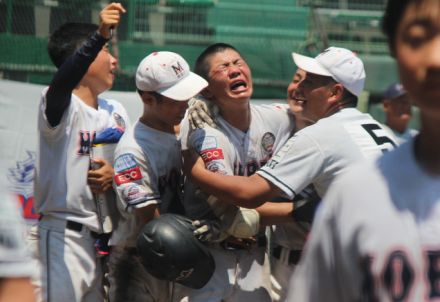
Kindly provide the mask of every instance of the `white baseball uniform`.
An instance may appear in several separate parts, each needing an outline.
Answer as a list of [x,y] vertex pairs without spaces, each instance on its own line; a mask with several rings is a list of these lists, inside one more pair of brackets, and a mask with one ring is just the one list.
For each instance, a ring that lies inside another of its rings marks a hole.
[[285,301],[289,284],[289,281],[299,260],[310,229],[310,224],[306,222],[299,222],[293,221],[288,223],[272,226],[271,241],[272,245],[271,254],[271,291],[273,302]]
[[414,143],[412,139],[395,150],[385,155],[372,164],[358,166],[337,179],[325,198],[316,218],[309,241],[306,245],[305,255],[292,279],[292,290],[289,301],[431,301],[437,301],[440,296],[439,284],[440,230],[440,177],[428,173],[420,167],[414,156]]
[[[183,179],[182,178],[181,147],[179,138],[174,134],[168,133],[151,128],[138,121],[134,126],[125,133],[118,144],[115,153],[115,173],[114,182],[118,197],[118,205],[121,215],[118,227],[113,233],[109,244],[115,247],[111,254],[111,282],[110,291],[112,300],[122,301],[120,297],[124,296],[124,301],[128,301],[125,295],[131,295],[130,301],[168,301],[169,282],[156,279],[146,272],[137,258],[136,252],[132,251],[136,248],[136,240],[140,230],[144,226],[136,220],[134,210],[154,204],[158,206],[161,213],[172,212],[179,212],[179,207],[181,207]],[[125,275],[121,273],[115,279],[115,267],[119,272],[124,271]],[[120,266],[121,259],[127,263],[126,267]],[[130,269],[132,274],[126,276]],[[122,280],[128,278],[131,280]]]
[[355,162],[369,158],[376,158],[384,152],[393,148],[396,144],[379,123],[368,114],[364,114],[353,108],[346,108],[326,118],[321,119],[316,123],[298,131],[268,163],[256,173],[265,178],[282,190],[289,199],[293,199],[296,195],[309,185],[313,184],[319,196],[323,196],[329,187],[334,178]]
[[35,186],[35,211],[43,216],[39,223],[39,252],[43,267],[42,286],[44,300],[53,300],[78,301],[82,296],[85,301],[103,301],[102,274],[101,267],[97,262],[94,245],[96,240],[94,232],[99,232],[100,228],[93,195],[87,183],[87,174],[90,168],[90,153],[94,137],[105,129],[117,127],[125,128],[129,121],[127,113],[120,103],[112,100],[98,99],[98,110],[86,105],[83,101],[73,94],[69,106],[64,113],[60,122],[55,128],[50,126],[45,115],[46,101],[45,95],[48,89],[44,89],[38,118],[39,138],[39,149],[36,167]]
[[[256,173],[270,181],[284,191],[288,198],[292,199],[308,185],[313,184],[319,196],[323,196],[334,178],[355,162],[367,159],[373,159],[382,154],[383,150],[390,150],[395,144],[394,140],[387,133],[370,115],[364,114],[353,108],[347,108],[297,132],[271,160],[268,164]],[[306,239],[305,236],[308,226],[304,223],[277,226],[274,242],[280,246],[273,249],[277,259],[273,260],[273,280],[279,287],[273,286],[274,300],[282,301],[285,297],[289,279],[288,274],[294,272],[294,266],[301,254],[302,247]]]
[[[209,170],[226,175],[251,175],[267,162],[270,158],[286,141],[294,128],[294,122],[288,114],[286,107],[262,106],[250,105],[251,115],[251,123],[248,131],[244,132],[233,127],[220,116],[217,120],[219,130],[208,127],[201,129],[197,129],[188,136],[188,127],[182,127],[182,149],[193,148],[200,154]],[[182,291],[175,294],[180,298],[179,301],[243,301],[247,299],[257,301],[271,301],[270,294],[269,265],[265,246],[257,244],[248,249],[225,249],[221,244],[211,244],[209,248],[216,262],[216,269],[212,278],[202,289],[194,290],[177,286]],[[210,204],[196,195],[190,183],[186,183],[184,203],[187,215],[193,219],[209,219],[211,210],[215,213],[219,204]]]

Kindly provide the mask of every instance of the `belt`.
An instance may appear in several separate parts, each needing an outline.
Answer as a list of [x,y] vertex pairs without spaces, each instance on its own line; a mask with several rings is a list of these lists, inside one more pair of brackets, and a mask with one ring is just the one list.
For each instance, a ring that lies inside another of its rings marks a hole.
[[[66,227],[67,229],[72,230],[78,232],[80,232],[84,229],[82,228],[86,228],[83,224],[76,222],[68,220],[67,219]],[[99,236],[99,234],[93,231],[90,231],[91,234],[93,238],[98,238]]]
[[[302,250],[290,250],[289,252],[288,259],[288,263],[291,264],[295,265],[298,264],[299,261],[301,256]],[[281,253],[283,249],[288,249],[281,246],[275,246],[272,251],[272,255],[277,259],[279,260],[281,257]]]
[[219,243],[222,248],[226,250],[247,250],[251,249],[255,245],[259,247],[265,247],[267,243],[267,239],[264,235],[262,236],[258,236],[257,238],[253,238],[245,239],[233,237],[232,236]]

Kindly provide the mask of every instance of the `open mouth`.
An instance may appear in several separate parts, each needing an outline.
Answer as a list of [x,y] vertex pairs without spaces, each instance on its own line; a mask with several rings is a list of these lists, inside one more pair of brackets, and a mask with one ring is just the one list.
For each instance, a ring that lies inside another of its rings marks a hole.
[[292,98],[294,102],[298,105],[303,105],[307,102],[306,99],[296,96],[293,96]]
[[247,83],[245,81],[239,80],[234,82],[230,85],[231,92],[232,91],[236,92],[240,92],[247,89]]

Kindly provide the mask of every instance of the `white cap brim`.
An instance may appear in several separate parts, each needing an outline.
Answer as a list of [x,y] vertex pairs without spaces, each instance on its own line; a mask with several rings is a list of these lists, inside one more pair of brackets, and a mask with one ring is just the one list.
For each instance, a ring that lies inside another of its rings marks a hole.
[[164,96],[177,101],[186,101],[190,99],[195,96],[208,86],[208,82],[204,79],[198,75],[192,72],[190,72],[186,77],[178,81],[175,85],[161,89],[158,89],[156,92]]
[[309,57],[296,53],[292,53],[292,56],[295,63],[299,68],[307,72],[319,75],[332,77],[332,74],[326,69],[314,58]]

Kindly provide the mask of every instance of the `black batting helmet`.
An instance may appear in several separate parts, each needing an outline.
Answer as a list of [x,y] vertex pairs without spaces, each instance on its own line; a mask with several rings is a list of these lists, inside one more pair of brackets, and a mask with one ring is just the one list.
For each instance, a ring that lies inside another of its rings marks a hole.
[[210,279],[215,269],[215,263],[213,258],[207,247],[196,238],[193,234],[195,227],[192,225],[191,220],[183,216],[175,214],[164,214],[152,220],[143,227],[137,239],[137,248],[142,262],[145,268],[150,274],[159,279],[177,282],[185,286],[196,289],[202,288]]

